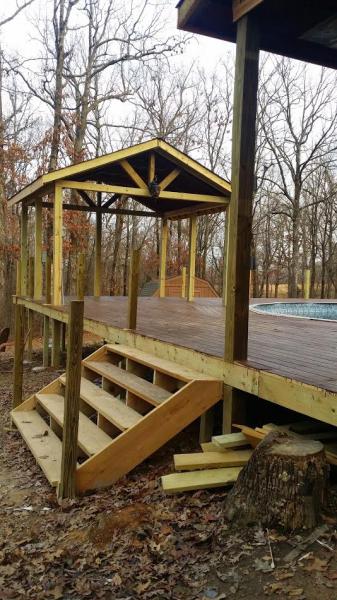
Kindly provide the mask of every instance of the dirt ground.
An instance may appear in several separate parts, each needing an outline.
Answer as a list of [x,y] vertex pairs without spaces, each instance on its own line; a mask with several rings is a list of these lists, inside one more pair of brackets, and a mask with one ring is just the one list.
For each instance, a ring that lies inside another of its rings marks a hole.
[[[197,449],[197,433],[193,428],[182,434],[140,467],[112,487],[59,506],[53,489],[48,484],[17,432],[9,429],[9,411],[11,402],[12,358],[10,354],[0,354],[1,456],[0,463],[0,599],[97,599],[129,600],[138,598],[159,600],[216,599],[256,600],[264,597],[279,600],[295,598],[299,600],[337,600],[337,512],[325,515],[318,539],[310,544],[305,542],[309,532],[285,536],[280,532],[253,527],[241,530],[229,526],[221,517],[226,491],[205,491],[165,497],[160,486],[160,476],[172,471],[172,456],[175,451],[189,451]],[[36,350],[32,365],[25,365],[24,382],[24,397],[37,390],[58,375],[52,369],[34,374],[32,366],[41,364],[41,354]],[[297,556],[291,561],[285,559],[293,549]],[[336,500],[332,491],[332,507]]]

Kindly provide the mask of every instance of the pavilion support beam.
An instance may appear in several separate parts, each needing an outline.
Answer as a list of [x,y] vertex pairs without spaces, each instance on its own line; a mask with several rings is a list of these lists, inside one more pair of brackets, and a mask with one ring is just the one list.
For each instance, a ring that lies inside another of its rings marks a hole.
[[94,282],[94,297],[101,297],[101,278],[102,256],[102,214],[101,210],[102,202],[102,193],[98,191],[97,198],[96,227],[95,232],[95,259]]
[[168,234],[168,223],[167,219],[162,219],[161,238],[160,261],[160,285],[159,294],[160,298],[165,297],[166,273],[167,250]]
[[62,278],[63,263],[62,240],[63,218],[62,200],[63,194],[62,189],[59,185],[55,185],[53,225],[53,305],[62,305],[62,284],[63,276]]
[[155,153],[151,152],[149,156],[148,173],[148,183],[150,183],[154,180],[155,176]]
[[26,296],[28,291],[28,208],[27,204],[23,203],[21,211],[21,250],[20,254],[21,270],[21,285],[20,287],[21,295]]
[[181,296],[182,298],[186,298],[186,268],[185,265],[182,269],[182,283]]
[[248,13],[238,21],[235,75],[234,102],[232,144],[232,190],[231,201],[229,206],[226,287],[226,299],[225,358],[231,361],[247,359],[248,335],[250,257],[252,221],[252,205],[254,186],[255,140],[256,136],[255,128],[257,100],[258,78],[259,48],[257,27],[252,14]]
[[[228,221],[227,230],[228,234],[226,265],[226,273],[224,285],[225,321],[225,361],[247,360],[248,342],[249,293],[250,275],[250,257],[252,226],[252,206],[254,187],[254,178],[257,100],[259,55],[259,43],[257,26],[253,15],[248,13],[238,21],[237,34],[234,98],[232,141],[232,189],[231,200],[227,211]],[[224,405],[223,432],[229,432],[234,418],[239,417],[244,423],[245,415],[245,401],[236,389],[225,386]]]
[[188,275],[187,298],[188,301],[192,301],[194,297],[195,283],[195,277],[196,255],[197,227],[197,217],[195,216],[190,217],[189,240],[189,262]]
[[35,245],[34,262],[35,260],[34,269],[34,300],[41,300],[42,294],[42,283],[43,279],[42,274],[42,199],[37,199],[35,202]]

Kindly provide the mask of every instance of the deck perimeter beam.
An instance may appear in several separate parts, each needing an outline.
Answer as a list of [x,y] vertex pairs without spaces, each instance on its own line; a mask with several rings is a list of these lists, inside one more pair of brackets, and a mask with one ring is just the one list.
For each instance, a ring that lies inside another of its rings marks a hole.
[[255,143],[256,135],[255,129],[256,117],[258,81],[259,47],[257,26],[252,14],[247,14],[238,21],[237,32],[234,98],[232,144],[232,193],[229,208],[226,284],[226,318],[225,341],[225,360],[243,360],[247,359],[248,337],[249,290],[252,214],[252,205],[254,186]]

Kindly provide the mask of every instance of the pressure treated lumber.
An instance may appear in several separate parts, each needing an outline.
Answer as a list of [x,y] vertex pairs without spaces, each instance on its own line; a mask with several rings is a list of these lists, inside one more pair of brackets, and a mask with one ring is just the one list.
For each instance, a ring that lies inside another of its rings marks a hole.
[[60,485],[58,491],[58,496],[62,499],[75,497],[76,487],[77,448],[78,440],[79,411],[80,397],[81,367],[82,354],[83,328],[84,300],[71,301],[70,310],[69,331],[68,340],[64,410],[63,436],[62,443],[62,460]]
[[14,312],[15,316],[15,335],[14,358],[13,381],[13,408],[21,404],[22,400],[23,374],[24,343],[24,314],[25,310],[23,306],[16,303]]
[[[90,456],[102,450],[105,446],[111,442],[111,437],[108,435],[93,422],[81,412],[79,412],[78,441],[78,447],[89,456]],[[63,428],[64,422],[64,397],[59,394],[36,394],[37,401],[52,418]]]
[[54,200],[53,223],[53,305],[62,305],[63,281],[63,211],[62,206],[63,196],[63,192],[61,187],[55,185]]
[[225,452],[206,452],[186,454],[178,454],[174,455],[174,465],[176,471],[187,471],[197,469],[243,466],[247,463],[252,453],[252,450],[241,450],[231,451],[229,450]]
[[156,356],[137,348],[127,346],[123,344],[107,344],[106,347],[107,351],[129,358],[147,366],[185,382],[191,381],[194,379],[209,379],[209,377],[197,371],[178,363]]
[[240,473],[241,467],[229,467],[231,468],[212,469],[200,471],[194,471],[183,473],[175,473],[163,476],[162,475],[161,481],[164,493],[178,493],[208,488],[215,488],[224,487],[233,484],[237,479]]
[[56,486],[60,482],[61,464],[61,455],[62,445],[59,439],[42,418],[35,410],[27,411],[12,411],[12,419],[45,475],[52,486]]
[[42,199],[37,199],[35,202],[35,218],[34,255],[35,264],[34,265],[34,299],[40,300],[42,296]]
[[256,523],[260,523],[265,527],[275,527],[280,526],[287,530],[292,530],[315,527],[320,519],[322,510],[326,507],[327,503],[329,469],[322,444],[317,441],[294,438],[283,432],[270,432],[255,450],[247,464],[242,470],[235,485],[227,497],[225,507],[225,516],[231,521],[244,525]]
[[51,364],[55,369],[59,368],[61,359],[61,327],[62,323],[60,321],[53,319],[52,322],[52,347],[51,360]]
[[159,294],[160,298],[165,297],[166,275],[167,246],[168,238],[168,223],[167,219],[163,219],[162,222],[161,232],[160,253],[160,283]]
[[196,255],[197,229],[197,216],[191,216],[189,220],[189,259],[188,272],[187,295],[187,300],[192,301],[194,297],[195,283],[195,277]]
[[90,489],[94,489],[110,485],[139,464],[218,401],[221,396],[221,382],[200,380],[189,383],[176,393],[172,395],[168,401],[162,403],[147,414],[135,425],[114,439],[108,447],[81,465],[77,471],[77,488],[79,492]]
[[23,296],[27,296],[28,284],[28,206],[23,204],[21,210],[21,238],[20,247],[21,277],[21,293]]
[[235,448],[242,447],[247,445],[247,440],[246,436],[242,433],[229,433],[231,434],[226,434],[218,436],[213,436],[212,441],[215,445],[222,449]]
[[248,337],[249,289],[252,210],[252,204],[254,188],[254,171],[256,128],[255,124],[256,118],[258,78],[259,48],[257,25],[251,15],[247,14],[238,21],[237,28],[235,76],[232,139],[232,191],[231,200],[228,211],[228,236],[226,278],[226,301],[225,360],[243,360],[247,359]]
[[101,280],[102,266],[102,193],[98,191],[97,198],[97,210],[96,215],[95,238],[95,258],[94,281],[94,294],[95,298],[100,297],[102,284]]
[[85,292],[85,257],[84,253],[79,253],[77,259],[77,275],[76,286],[77,300],[84,300]]
[[134,374],[124,370],[110,363],[101,361],[89,361],[85,363],[85,367],[88,368],[109,380],[119,386],[130,391],[144,400],[156,406],[164,401],[171,396],[171,393],[141,378]]
[[128,328],[132,330],[136,329],[137,323],[138,290],[139,280],[140,257],[141,249],[134,249],[131,254],[129,270],[128,289]]
[[[140,421],[142,416],[133,409],[125,405],[125,403],[116,398],[93,383],[82,377],[81,380],[80,397],[84,401],[101,415],[114,425],[121,431],[123,431],[131,427]],[[66,376],[63,375],[59,378],[64,386],[66,382]]]

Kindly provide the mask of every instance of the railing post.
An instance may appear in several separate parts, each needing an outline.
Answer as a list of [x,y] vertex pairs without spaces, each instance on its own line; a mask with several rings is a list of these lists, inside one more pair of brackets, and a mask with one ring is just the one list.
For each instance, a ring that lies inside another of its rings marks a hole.
[[186,267],[183,267],[182,270],[182,283],[181,296],[182,298],[186,298]]
[[[34,326],[34,313],[32,310],[28,310],[28,322],[27,326],[28,332],[27,331],[28,336],[27,347],[27,357],[28,361],[32,361],[33,332]],[[35,260],[33,256],[30,256],[28,263],[28,294],[29,298],[34,299],[34,266]]]
[[140,249],[133,250],[131,255],[129,272],[128,293],[128,329],[136,329],[137,319],[138,290],[139,275],[140,253]]
[[76,300],[71,302],[70,307],[70,312],[66,372],[64,416],[61,471],[61,478],[58,493],[59,499],[74,498],[76,494],[76,478],[78,435],[79,409],[80,395],[83,330],[84,300]]
[[310,269],[305,269],[304,274],[304,299],[308,300],[309,298],[310,300],[310,287],[311,273]]

